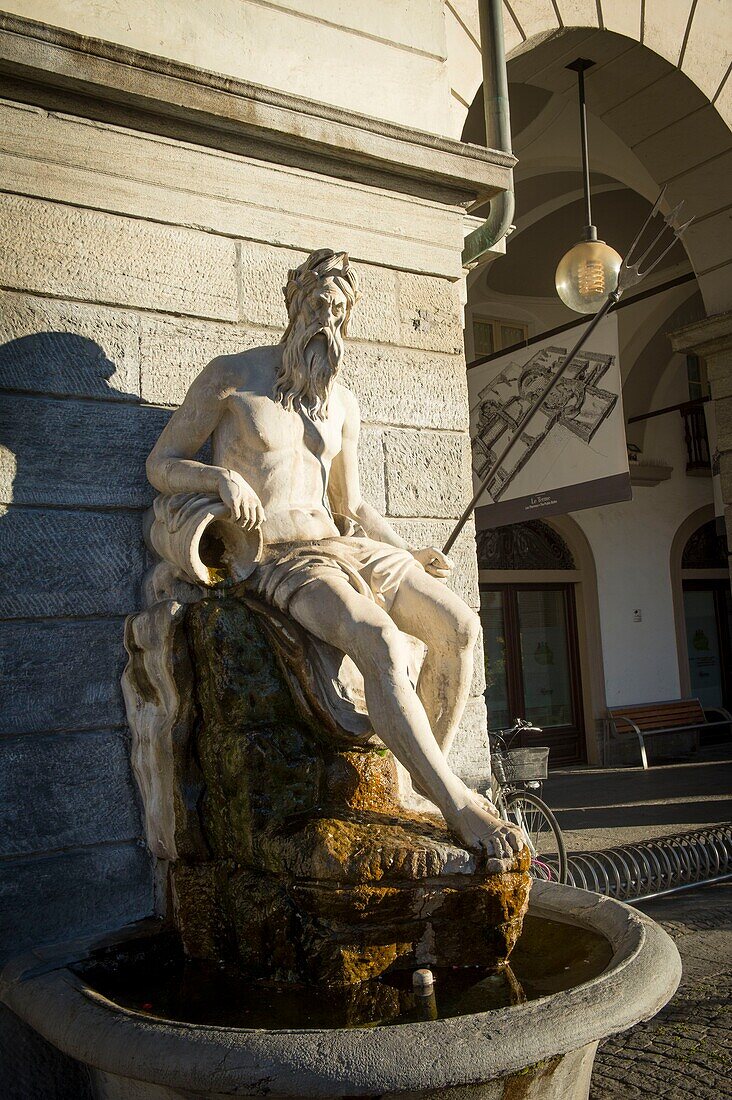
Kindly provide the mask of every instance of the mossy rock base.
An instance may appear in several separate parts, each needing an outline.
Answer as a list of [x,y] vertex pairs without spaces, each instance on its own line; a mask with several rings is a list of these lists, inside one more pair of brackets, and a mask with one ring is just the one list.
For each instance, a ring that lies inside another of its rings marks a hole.
[[[417,965],[498,965],[506,959],[519,936],[529,894],[528,855],[522,852],[509,872],[489,875],[477,865],[477,857],[457,845],[440,819],[406,812],[398,802],[396,770],[391,752],[371,746],[336,744],[296,706],[268,639],[246,604],[234,596],[192,604],[187,613],[186,632],[194,675],[199,721],[186,751],[193,754],[202,783],[196,814],[209,854],[181,858],[170,867],[175,915],[188,954],[232,965],[253,976],[350,986],[395,968]],[[181,833],[190,832],[191,823],[181,822]]]

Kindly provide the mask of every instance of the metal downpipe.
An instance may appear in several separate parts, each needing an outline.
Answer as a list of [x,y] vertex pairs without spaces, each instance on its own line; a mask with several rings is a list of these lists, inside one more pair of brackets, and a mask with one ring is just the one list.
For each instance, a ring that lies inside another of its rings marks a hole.
[[[509,99],[503,27],[503,0],[478,0],[483,76],[484,105],[486,129],[486,147],[512,154]],[[510,189],[491,198],[489,213],[483,224],[465,238],[463,254],[463,266],[475,267],[484,255],[506,235],[512,225],[515,209],[513,183]]]

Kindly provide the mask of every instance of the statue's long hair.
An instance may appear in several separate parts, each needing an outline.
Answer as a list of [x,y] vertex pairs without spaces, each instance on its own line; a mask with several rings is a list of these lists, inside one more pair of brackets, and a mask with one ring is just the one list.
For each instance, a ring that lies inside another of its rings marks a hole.
[[[343,357],[344,341],[351,312],[359,297],[358,278],[345,253],[323,248],[312,253],[302,265],[289,271],[287,283],[283,289],[289,320],[281,341],[283,345],[282,363],[275,380],[274,398],[286,408],[305,413],[312,419],[324,419],[327,414],[328,399],[332,383]],[[323,280],[332,280],[346,297],[346,314],[340,328],[326,324],[318,314],[312,295]],[[324,337],[325,351],[312,341],[317,334]]]

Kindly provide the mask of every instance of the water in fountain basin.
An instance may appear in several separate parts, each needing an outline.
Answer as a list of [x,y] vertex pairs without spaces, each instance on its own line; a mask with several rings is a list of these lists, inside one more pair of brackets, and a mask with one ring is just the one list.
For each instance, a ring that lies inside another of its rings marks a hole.
[[[404,1024],[427,1018],[422,999],[413,994],[411,970],[395,970],[378,979],[345,988],[312,987],[246,978],[213,965],[185,959],[172,936],[161,934],[103,950],[76,970],[92,988],[121,1006],[153,1016],[191,1023],[261,1029],[366,1027]],[[434,968],[438,1019],[491,1011],[574,987],[600,974],[609,964],[613,952],[607,939],[583,928],[529,915],[508,966],[492,972],[482,967]]]

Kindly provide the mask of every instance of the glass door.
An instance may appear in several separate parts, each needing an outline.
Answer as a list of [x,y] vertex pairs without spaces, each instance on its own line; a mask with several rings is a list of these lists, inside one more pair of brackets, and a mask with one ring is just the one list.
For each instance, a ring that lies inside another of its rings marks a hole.
[[574,714],[567,617],[567,591],[563,589],[517,590],[518,620],[524,688],[524,716],[542,728],[569,727],[574,725]]
[[536,740],[551,747],[550,762],[554,764],[575,762],[586,758],[581,718],[581,689],[573,585],[511,585],[481,586],[481,614],[484,636],[486,671],[486,700],[491,728],[509,726],[514,717],[527,718],[546,731]]
[[480,615],[483,629],[486,689],[485,694],[489,717],[489,724],[494,728],[503,728],[509,726],[515,716],[511,711],[510,706],[507,675],[506,640],[507,636],[503,596],[501,592],[496,590],[481,591],[480,601],[481,605]]
[[724,707],[729,709],[732,704],[732,655],[730,648],[730,635],[732,631],[732,602],[729,583],[722,581],[684,581],[683,586],[684,610],[691,688],[691,694],[699,699],[704,708]]

